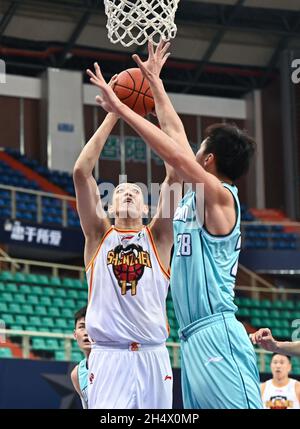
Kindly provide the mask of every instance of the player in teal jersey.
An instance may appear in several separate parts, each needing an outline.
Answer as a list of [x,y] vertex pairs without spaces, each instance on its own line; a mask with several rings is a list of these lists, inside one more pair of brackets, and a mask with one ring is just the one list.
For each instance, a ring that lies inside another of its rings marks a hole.
[[85,321],[86,311],[87,307],[85,306],[78,311],[74,316],[75,320],[75,324],[74,337],[85,356],[85,358],[72,370],[71,377],[72,382],[75,389],[79,395],[84,409],[88,409],[88,398],[87,394],[88,384],[88,358],[91,350],[91,346],[85,326]]
[[165,91],[159,73],[168,56],[167,50],[170,44],[161,42],[155,51],[149,42],[149,58],[145,63],[136,55],[132,56],[148,80],[155,100],[155,110],[161,126],[161,130],[138,115],[120,101],[105,81],[98,66],[95,67],[96,74],[94,80],[101,91],[101,96],[97,96],[96,100],[106,111],[115,113],[128,123],[163,160],[171,165],[191,188],[182,201],[174,218],[174,252],[171,273],[171,284],[175,310],[180,328],[182,359],[182,383],[184,404],[185,408],[262,408],[255,352],[244,327],[235,317],[236,306],[233,302],[235,279],[240,248],[240,210],[236,187],[232,184],[247,171],[252,156],[254,152],[255,143],[247,134],[233,125],[225,124],[217,124],[209,129],[199,151],[195,157],[187,139],[183,125]]

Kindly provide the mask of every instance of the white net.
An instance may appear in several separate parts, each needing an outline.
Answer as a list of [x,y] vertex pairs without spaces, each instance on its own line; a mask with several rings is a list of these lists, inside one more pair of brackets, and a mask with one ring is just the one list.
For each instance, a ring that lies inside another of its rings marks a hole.
[[108,18],[107,21],[108,37],[113,44],[120,43],[126,47],[130,46],[134,44],[139,45],[145,44],[148,40],[152,40],[154,44],[158,44],[161,39],[168,41],[176,36],[177,28],[175,22],[175,14],[180,0],[104,0],[105,6],[105,11]]

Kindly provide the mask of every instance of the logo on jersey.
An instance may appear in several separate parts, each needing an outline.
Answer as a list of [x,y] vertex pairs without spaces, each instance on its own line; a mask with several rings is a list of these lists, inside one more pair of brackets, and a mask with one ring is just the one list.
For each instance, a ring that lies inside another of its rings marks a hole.
[[172,377],[168,375],[166,375],[164,381],[171,380],[172,380]]
[[92,372],[89,377],[89,381],[90,385],[92,385],[94,380],[94,375]]
[[107,265],[112,265],[114,274],[121,289],[122,295],[126,295],[127,291],[131,289],[131,295],[136,295],[138,282],[143,275],[145,267],[152,268],[152,266],[149,253],[143,250],[142,246],[131,244],[124,247],[124,245],[119,245],[114,249],[109,251],[107,255]]
[[287,398],[283,396],[273,396],[275,397],[271,397],[269,401],[266,402],[266,407],[270,409],[282,409],[293,408],[293,401],[287,400]]

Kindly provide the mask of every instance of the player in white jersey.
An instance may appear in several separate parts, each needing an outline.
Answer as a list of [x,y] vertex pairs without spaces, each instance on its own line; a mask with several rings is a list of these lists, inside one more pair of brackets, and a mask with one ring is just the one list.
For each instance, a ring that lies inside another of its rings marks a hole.
[[[92,173],[107,139],[118,119],[117,114],[109,113],[100,127],[82,151],[75,165],[73,176],[76,190],[77,206],[83,231],[85,236],[85,252],[84,256],[89,286],[89,301],[86,319],[88,333],[94,342],[89,359],[89,385],[88,390],[89,408],[104,408],[108,409],[123,408],[172,408],[172,370],[165,342],[168,336],[166,309],[166,300],[169,283],[168,269],[173,241],[172,220],[175,208],[181,197],[181,182],[177,188],[178,192],[169,196],[169,185],[179,181],[174,169],[166,165],[167,174],[161,190],[157,212],[150,224],[144,228],[142,219],[149,209],[144,203],[142,190],[136,184],[122,183],[115,190],[109,212],[115,219],[114,227],[104,212]],[[89,71],[92,83],[99,85],[100,67],[95,63],[95,74]],[[168,216],[162,216],[166,211],[166,204],[170,204]],[[153,126],[155,134],[163,132]],[[166,129],[166,124],[160,123],[162,129]],[[172,134],[172,127],[165,131]]]
[[74,388],[80,397],[82,403],[83,409],[88,409],[88,397],[87,393],[88,381],[88,359],[90,354],[91,348],[91,343],[88,336],[86,329],[85,322],[86,310],[86,306],[75,313],[74,317],[75,321],[74,337],[76,340],[80,349],[84,353],[85,357],[79,364],[75,366],[71,373],[71,380]]
[[300,409],[300,384],[297,380],[289,378],[289,374],[292,368],[291,364],[291,360],[289,356],[274,353],[270,365],[273,378],[265,382],[261,386],[261,392],[264,408],[269,409]]

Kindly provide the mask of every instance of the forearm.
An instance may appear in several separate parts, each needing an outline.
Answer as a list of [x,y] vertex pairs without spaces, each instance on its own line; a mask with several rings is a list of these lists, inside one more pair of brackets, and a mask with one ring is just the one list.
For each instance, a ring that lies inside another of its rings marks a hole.
[[274,352],[279,353],[281,353],[285,355],[295,356],[299,356],[300,358],[300,341],[294,342],[284,342],[276,341],[276,344]]
[[100,156],[104,146],[113,128],[117,122],[118,116],[112,113],[108,113],[104,120],[98,129],[86,145],[80,154],[75,164],[74,173],[79,171],[81,175],[85,177],[89,177],[92,173],[95,166]]
[[168,136],[161,130],[153,124],[140,116],[128,107],[122,103],[118,107],[118,115],[134,129],[140,136],[161,158],[172,166],[175,152],[176,152],[176,144],[173,139]]
[[[153,95],[155,103],[155,110],[161,129],[168,135],[174,139],[176,139],[176,144],[180,143],[182,147],[186,148],[190,153],[194,155],[190,145],[187,139],[184,127],[182,122],[180,118],[174,108],[165,90],[163,83],[161,79],[157,77],[153,77],[153,78],[149,80],[150,85]],[[176,137],[180,138],[180,142],[178,142]]]

